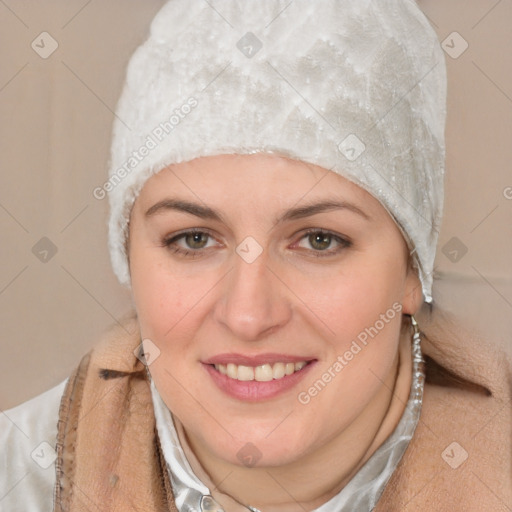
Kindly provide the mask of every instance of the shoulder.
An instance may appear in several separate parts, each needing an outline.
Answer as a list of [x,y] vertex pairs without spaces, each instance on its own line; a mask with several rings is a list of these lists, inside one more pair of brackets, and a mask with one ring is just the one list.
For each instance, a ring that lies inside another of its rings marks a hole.
[[512,502],[512,478],[510,462],[510,455],[512,451],[510,418],[511,410],[509,400],[505,401],[503,397],[460,387],[450,387],[433,384],[428,386],[425,392],[424,409],[418,431],[417,459],[430,462],[432,482],[430,486],[435,495],[443,498],[443,506],[449,504],[454,511],[465,502],[464,510],[508,510],[507,506]]
[[68,379],[64,379],[61,383],[47,391],[13,408],[0,413],[0,472],[3,476],[0,480],[0,510],[31,512],[52,509],[53,497],[53,488],[55,480],[55,445],[60,401]]
[[506,511],[512,502],[512,429],[511,420],[512,408],[510,360],[505,352],[470,333],[464,331],[450,319],[439,318],[433,323],[423,322],[426,331],[424,349],[427,361],[427,378],[421,415],[415,434],[383,496],[379,506],[393,505],[392,509],[407,511],[428,510],[479,511],[483,510]]
[[428,383],[425,388],[422,412],[415,434],[384,494],[377,510],[397,509],[406,512],[429,510],[445,510],[475,512],[483,510],[506,511],[512,500],[512,474],[510,460],[512,445],[510,438],[510,405],[490,396],[471,391]]

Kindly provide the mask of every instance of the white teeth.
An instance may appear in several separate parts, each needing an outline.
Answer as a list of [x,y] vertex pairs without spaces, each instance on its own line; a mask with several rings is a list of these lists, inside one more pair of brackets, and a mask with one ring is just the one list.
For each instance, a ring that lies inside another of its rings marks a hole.
[[286,375],[290,375],[294,373],[295,369],[295,364],[293,363],[287,363],[285,369],[285,373]]
[[273,380],[273,373],[272,366],[269,364],[265,364],[255,368],[254,377],[256,381],[260,381],[260,382]]
[[300,361],[302,362],[290,363],[279,362],[272,364],[265,364],[255,367],[241,365],[237,365],[230,363],[226,365],[222,364],[217,364],[213,366],[222,374],[232,379],[243,381],[250,381],[255,380],[261,382],[270,381],[274,379],[280,379],[302,369],[307,365],[307,361]]
[[273,369],[273,379],[279,379],[285,376],[285,364],[279,362],[274,364]]
[[241,365],[238,365],[238,370],[237,379],[241,381],[249,381],[254,380],[254,369],[255,368]]
[[237,379],[238,373],[238,369],[237,365],[230,363],[227,366],[227,376],[233,379]]

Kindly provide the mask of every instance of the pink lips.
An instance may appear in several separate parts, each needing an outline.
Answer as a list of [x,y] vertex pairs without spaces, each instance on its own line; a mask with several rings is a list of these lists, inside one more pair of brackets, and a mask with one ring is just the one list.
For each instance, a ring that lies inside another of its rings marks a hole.
[[[220,354],[203,361],[203,367],[218,388],[224,393],[233,398],[244,401],[255,402],[271,399],[292,389],[307,375],[317,361],[309,356],[294,356],[271,353],[248,356],[230,353],[231,354]],[[307,361],[307,365],[294,373],[281,378],[263,382],[257,381],[241,381],[231,378],[219,372],[213,365],[234,363],[234,364],[254,367],[265,364],[296,362]]]

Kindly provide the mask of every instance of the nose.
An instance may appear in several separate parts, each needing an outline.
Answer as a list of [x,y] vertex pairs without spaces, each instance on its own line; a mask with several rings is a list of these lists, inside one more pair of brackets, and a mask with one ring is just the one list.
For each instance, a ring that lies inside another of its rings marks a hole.
[[216,302],[214,316],[216,321],[228,329],[236,339],[247,341],[258,341],[273,333],[284,326],[290,320],[292,311],[287,288],[276,271],[269,267],[264,253],[250,264],[237,255],[234,256],[234,266],[224,279],[219,298]]

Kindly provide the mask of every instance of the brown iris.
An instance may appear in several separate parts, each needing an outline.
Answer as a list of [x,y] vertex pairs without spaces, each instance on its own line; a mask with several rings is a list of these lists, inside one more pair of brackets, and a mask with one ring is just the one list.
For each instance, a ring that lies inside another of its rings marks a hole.
[[186,243],[190,248],[199,249],[203,248],[207,243],[209,234],[204,233],[188,233],[184,236]]
[[322,250],[326,249],[330,245],[332,236],[330,234],[317,232],[319,233],[313,233],[308,236],[308,240],[315,249]]

